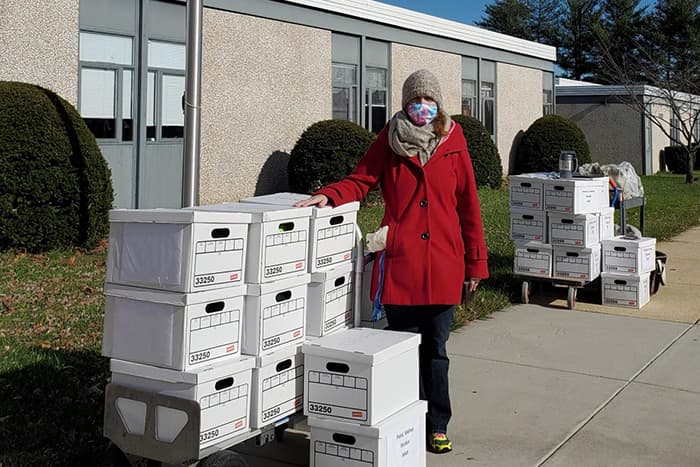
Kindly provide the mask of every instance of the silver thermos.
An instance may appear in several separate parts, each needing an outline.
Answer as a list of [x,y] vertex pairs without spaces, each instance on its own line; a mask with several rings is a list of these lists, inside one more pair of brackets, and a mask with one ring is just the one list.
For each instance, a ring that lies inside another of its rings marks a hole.
[[565,179],[572,178],[573,173],[577,170],[578,166],[576,155],[576,151],[561,151],[559,159],[559,170],[560,178]]

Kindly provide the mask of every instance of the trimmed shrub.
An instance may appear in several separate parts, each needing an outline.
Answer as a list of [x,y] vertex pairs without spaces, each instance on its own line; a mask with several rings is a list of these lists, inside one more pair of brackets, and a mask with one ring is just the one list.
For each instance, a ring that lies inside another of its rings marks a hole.
[[474,170],[477,186],[487,186],[496,189],[502,185],[503,171],[501,160],[498,150],[485,126],[477,119],[469,116],[457,115],[450,117],[461,126],[467,143]]
[[94,248],[108,233],[108,212],[112,205],[113,194],[109,169],[92,134],[72,105],[51,91],[31,84],[12,82],[0,82],[0,249],[16,248],[31,251],[41,251],[62,247]]
[[[687,153],[685,147],[678,145],[664,147],[664,160],[667,170],[675,174],[687,174]],[[694,164],[696,156],[696,150],[693,150],[691,164]]]
[[545,172],[558,171],[560,151],[571,150],[576,152],[578,163],[582,165],[591,162],[590,151],[585,136],[578,126],[570,119],[556,115],[547,115],[533,122],[524,134],[518,146],[516,156],[516,173]]
[[355,123],[343,120],[325,120],[313,124],[303,132],[291,152],[288,168],[288,179],[290,188],[294,191],[300,193],[310,193],[337,181],[350,174],[375,138],[375,135]]

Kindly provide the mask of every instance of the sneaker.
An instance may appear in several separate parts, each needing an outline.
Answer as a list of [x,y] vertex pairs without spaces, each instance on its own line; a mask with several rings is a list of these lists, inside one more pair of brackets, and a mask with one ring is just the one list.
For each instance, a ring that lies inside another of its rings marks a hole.
[[430,437],[429,442],[428,448],[431,452],[440,454],[450,452],[452,449],[452,444],[446,434],[442,432],[433,432]]

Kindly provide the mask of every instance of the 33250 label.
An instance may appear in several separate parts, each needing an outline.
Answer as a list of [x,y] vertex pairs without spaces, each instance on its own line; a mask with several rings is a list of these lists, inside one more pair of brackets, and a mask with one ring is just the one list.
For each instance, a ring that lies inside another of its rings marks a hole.
[[276,345],[280,343],[282,339],[278,336],[276,337],[275,337],[263,340],[262,348],[265,349]]
[[210,351],[204,351],[202,352],[195,353],[190,355],[190,363],[194,363],[203,361],[208,359],[212,356]]
[[275,275],[280,274],[284,271],[283,270],[282,266],[273,266],[275,267],[271,267],[265,268],[265,276],[271,276]]
[[219,429],[215,429],[200,434],[200,443],[213,439],[219,436]]
[[279,414],[281,411],[280,407],[276,407],[266,411],[263,411],[262,415],[262,419],[265,421]]
[[331,414],[332,412],[332,407],[324,405],[319,404],[309,403],[309,407],[308,408],[310,412],[326,414]]
[[205,276],[199,276],[195,277],[195,286],[198,286],[211,284],[215,282],[215,276],[213,275],[207,275]]

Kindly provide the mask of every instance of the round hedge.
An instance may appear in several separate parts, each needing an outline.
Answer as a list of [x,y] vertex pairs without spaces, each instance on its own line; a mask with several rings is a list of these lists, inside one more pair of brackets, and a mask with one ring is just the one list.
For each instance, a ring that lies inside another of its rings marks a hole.
[[496,189],[502,185],[503,171],[501,160],[498,150],[489,133],[485,126],[477,119],[469,116],[459,115],[455,115],[450,117],[461,126],[467,143],[473,166],[477,186],[487,186]]
[[319,189],[324,186],[338,181],[351,173],[360,159],[374,139],[375,135],[357,124],[343,120],[326,120],[315,123],[304,131],[292,150],[288,165],[288,175],[289,185],[292,190],[299,193],[310,193]]
[[31,251],[42,251],[62,247],[81,247],[89,249],[95,247],[108,233],[108,212],[112,205],[113,194],[109,169],[92,134],[72,105],[51,91],[31,84],[12,82],[0,82],[0,249],[16,248]]
[[524,134],[518,146],[516,156],[516,173],[545,172],[558,171],[560,151],[574,150],[576,153],[579,166],[591,162],[589,146],[582,131],[572,120],[556,115],[547,115],[533,122]]

